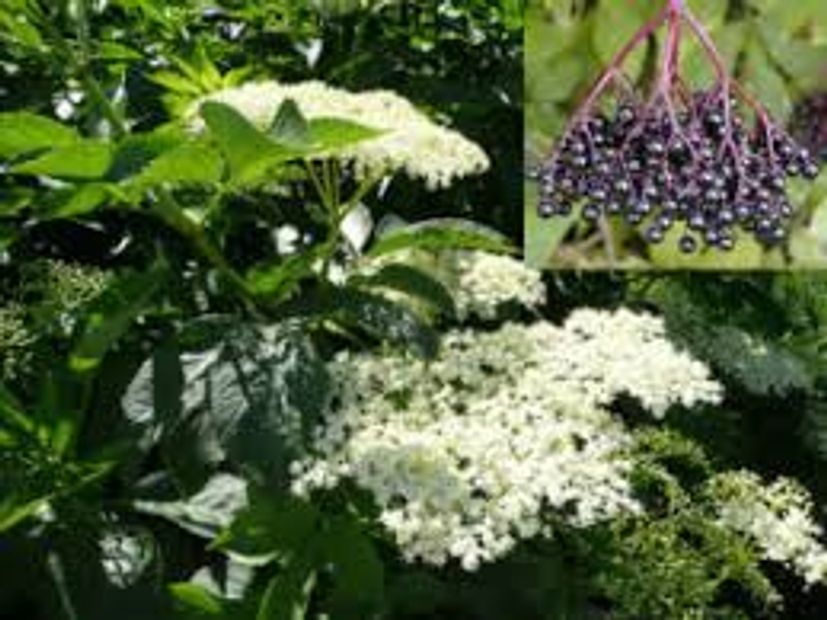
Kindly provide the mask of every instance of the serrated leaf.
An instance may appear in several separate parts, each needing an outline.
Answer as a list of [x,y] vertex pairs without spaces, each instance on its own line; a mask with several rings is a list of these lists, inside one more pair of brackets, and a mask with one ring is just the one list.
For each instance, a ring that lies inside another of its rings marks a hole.
[[278,145],[269,139],[238,112],[228,105],[208,101],[201,106],[201,114],[225,157],[229,165],[232,179],[237,183],[242,184],[255,181],[271,167],[297,157],[297,151]]
[[308,127],[313,151],[328,154],[350,147],[358,143],[378,137],[387,132],[372,128],[348,120],[332,118],[316,118],[309,121]]
[[368,289],[387,289],[404,294],[416,299],[422,300],[448,316],[453,316],[455,312],[455,304],[450,292],[441,282],[424,271],[404,264],[391,264],[383,267],[375,274],[368,276],[359,276],[349,279],[350,284]]
[[263,558],[267,560],[286,557],[305,547],[316,532],[319,525],[320,514],[314,505],[290,496],[275,496],[263,489],[252,493],[250,505],[239,513],[234,521],[212,544],[216,548],[246,558]]
[[303,555],[287,564],[282,573],[271,579],[263,597],[255,620],[305,620],[310,601],[310,596],[316,583],[316,572]]
[[178,146],[154,159],[134,178],[129,180],[132,185],[143,188],[161,184],[209,184],[218,183],[222,177],[224,164],[220,155],[213,149],[206,145],[194,143],[189,143]]
[[481,250],[496,253],[510,253],[515,250],[506,237],[492,229],[467,220],[448,218],[437,218],[408,225],[392,230],[383,235],[369,248],[368,255],[378,256],[404,249],[440,250],[447,249]]
[[80,186],[74,190],[68,199],[56,208],[49,210],[47,217],[54,218],[69,218],[84,215],[93,211],[105,203],[110,196],[108,185],[100,183],[89,183]]
[[178,73],[172,71],[162,70],[148,75],[149,80],[173,92],[194,97],[203,94],[200,85],[185,77]]
[[205,589],[195,584],[183,582],[170,584],[168,588],[178,610],[188,613],[187,617],[198,618],[226,618],[225,602]]
[[119,182],[138,175],[154,160],[163,154],[181,145],[189,139],[180,129],[174,126],[163,126],[149,133],[131,134],[120,140],[116,146],[111,167],[107,174],[107,180],[114,182]]
[[105,41],[100,41],[97,56],[104,60],[112,62],[135,61],[140,61],[144,58],[142,54],[134,49],[123,44],[112,41]]
[[11,168],[11,172],[17,174],[38,175],[69,179],[102,179],[108,171],[113,160],[111,147],[108,143],[85,141],[56,148],[32,160],[21,163]]
[[438,351],[438,338],[435,332],[415,314],[406,308],[377,295],[353,288],[340,288],[329,292],[324,304],[327,316],[346,328],[360,330],[365,332],[378,340],[400,345],[412,351],[423,358],[434,358]]
[[280,106],[270,126],[268,133],[276,142],[292,146],[301,147],[308,145],[311,139],[310,128],[306,120],[293,99],[286,99]]
[[187,531],[203,538],[212,539],[231,524],[236,515],[248,505],[246,480],[229,474],[215,474],[202,489],[193,496],[176,501],[167,502],[136,500],[132,502],[133,508],[140,512],[168,519]]
[[326,407],[330,389],[327,371],[307,336],[298,325],[284,324],[266,328],[235,323],[221,333],[218,342],[198,351],[184,351],[180,357],[183,380],[181,416],[176,420],[167,420],[157,408],[155,395],[157,382],[152,358],[144,362],[125,393],[122,403],[125,415],[135,428],[143,431],[143,444],[149,444],[161,438],[170,448],[169,458],[190,469],[211,468],[227,460],[275,480],[285,477],[289,462]]
[[12,158],[42,150],[68,146],[80,140],[79,136],[74,129],[48,118],[27,112],[0,113],[0,158]]
[[307,251],[264,264],[255,266],[246,276],[250,289],[257,295],[267,298],[272,302],[287,298],[296,290],[303,279],[314,274],[314,264],[317,260],[317,253],[311,250]]

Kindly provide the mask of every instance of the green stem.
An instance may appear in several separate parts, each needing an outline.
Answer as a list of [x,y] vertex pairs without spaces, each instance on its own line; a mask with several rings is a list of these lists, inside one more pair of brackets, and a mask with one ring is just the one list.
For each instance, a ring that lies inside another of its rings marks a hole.
[[98,81],[88,71],[82,74],[82,82],[93,99],[99,106],[102,113],[111,126],[113,134],[116,138],[122,137],[128,133],[128,126],[120,113],[103,91]]
[[384,174],[374,174],[368,176],[362,181],[357,189],[341,207],[341,219],[344,219],[347,215],[379,182],[383,178]]
[[81,61],[83,65],[88,66],[89,64],[91,55],[90,50],[90,36],[87,5],[87,0],[77,0],[75,4],[77,12],[76,17],[76,35],[80,46],[81,56]]
[[330,213],[334,213],[335,207],[322,182],[315,169],[311,160],[304,160],[304,163],[312,183],[324,207]]
[[46,562],[47,568],[57,592],[61,607],[65,617],[69,620],[78,620],[78,616],[76,612],[70,596],[63,565],[58,555],[54,552],[49,552]]
[[264,318],[258,309],[255,297],[245,280],[239,275],[222,254],[209,240],[202,229],[186,216],[183,209],[168,190],[161,189],[157,191],[157,213],[168,225],[191,241],[197,250],[218,272],[239,295],[247,310],[258,319]]
[[341,224],[350,212],[381,179],[383,175],[372,175],[365,178],[356,190],[344,204],[337,204],[330,222],[330,237],[326,240],[323,251],[324,253],[322,273],[326,281],[328,277],[335,251],[341,239]]

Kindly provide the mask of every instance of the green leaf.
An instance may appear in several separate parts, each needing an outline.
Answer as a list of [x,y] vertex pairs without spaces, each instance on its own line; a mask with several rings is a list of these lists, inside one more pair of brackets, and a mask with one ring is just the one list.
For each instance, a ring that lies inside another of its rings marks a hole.
[[367,253],[371,256],[377,256],[405,249],[443,250],[451,249],[479,250],[496,253],[511,253],[515,250],[506,237],[492,229],[467,220],[450,218],[436,218],[397,228],[381,236],[371,247]]
[[16,174],[39,175],[70,179],[102,179],[107,172],[113,160],[111,146],[106,143],[86,141],[56,148],[39,157],[12,167],[11,172]]
[[51,119],[27,112],[0,113],[0,158],[11,158],[41,150],[68,146],[80,140],[75,130]]
[[14,527],[36,514],[45,503],[57,497],[72,495],[87,486],[101,479],[113,469],[114,463],[104,462],[106,463],[88,463],[83,466],[85,471],[78,479],[65,486],[54,486],[43,489],[34,489],[14,488],[0,500],[0,534]]
[[184,184],[209,184],[218,183],[221,179],[223,171],[223,162],[219,154],[213,149],[206,145],[194,143],[190,143],[181,145],[151,161],[136,177],[130,180],[131,185],[144,188],[166,183],[177,185]]
[[80,186],[72,192],[68,199],[57,207],[49,211],[48,217],[53,218],[68,218],[75,217],[86,214],[93,211],[105,203],[110,196],[109,185],[98,183],[89,183]]
[[111,167],[107,175],[107,179],[114,182],[119,182],[138,175],[154,160],[160,156],[171,151],[191,139],[177,127],[173,125],[166,125],[158,128],[149,133],[134,134],[127,136],[118,142]]
[[449,316],[453,316],[455,312],[455,306],[453,298],[448,290],[441,282],[422,270],[403,264],[391,264],[383,267],[374,275],[353,277],[348,281],[352,285],[372,289],[387,289],[405,294],[428,303],[436,309]]
[[212,539],[231,524],[236,514],[247,506],[246,481],[230,474],[218,473],[208,480],[204,487],[192,496],[173,501],[134,500],[132,505],[136,511],[168,519],[186,531],[203,538]]
[[255,294],[264,297],[273,302],[285,299],[298,289],[299,283],[304,279],[315,274],[313,266],[319,257],[319,253],[312,250],[307,251],[265,264],[256,266],[247,274],[246,279]]
[[24,521],[38,512],[38,511],[48,499],[48,496],[34,498],[34,499],[22,497],[16,491],[0,500],[0,533],[4,533]]
[[371,128],[348,120],[332,118],[314,118],[309,123],[309,132],[314,152],[322,152],[326,154],[331,154],[364,141],[383,135],[385,131]]
[[577,221],[578,215],[574,212],[568,216],[546,220],[540,218],[537,213],[537,205],[538,199],[536,183],[526,183],[524,188],[525,260],[528,265],[538,269],[544,269],[549,266],[556,251],[573,225]]
[[316,582],[316,574],[309,557],[311,553],[307,550],[285,566],[282,573],[273,578],[268,585],[256,616],[256,620],[305,620],[310,601],[310,597]]
[[224,601],[202,587],[192,583],[183,582],[170,584],[168,588],[178,610],[186,613],[188,618],[227,618]]
[[284,559],[306,547],[317,531],[321,515],[314,505],[288,495],[277,496],[264,489],[251,492],[250,505],[239,513],[231,525],[212,543],[215,548],[247,558]]
[[380,296],[353,288],[338,288],[329,292],[325,303],[329,317],[344,327],[363,331],[381,341],[385,341],[404,346],[423,358],[434,358],[438,351],[438,338],[434,331],[429,327],[413,312]]
[[683,254],[679,248],[679,239],[683,233],[680,229],[674,228],[668,232],[663,242],[649,247],[650,256],[653,264],[662,269],[722,270],[727,269],[735,270],[756,269],[761,267],[764,252],[762,246],[753,239],[740,234],[735,249],[730,252],[722,252],[713,248],[707,248],[695,254]]
[[756,42],[749,47],[747,54],[747,63],[745,71],[745,80],[749,88],[757,97],[775,119],[787,119],[792,109],[792,104],[785,80],[774,67],[763,46]]
[[24,413],[21,405],[11,392],[0,382],[0,428],[10,429],[13,433],[17,434],[32,435],[35,431],[35,423]]
[[155,293],[163,284],[167,273],[165,265],[160,264],[147,271],[130,274],[116,280],[105,289],[98,298],[92,301],[81,334],[72,351],[70,358],[70,366],[75,372],[84,373],[93,370],[99,366],[108,351],[128,330],[135,318],[144,312]]
[[44,43],[39,31],[26,17],[24,13],[22,16],[19,7],[10,6],[8,10],[4,8],[0,8],[0,29],[7,31],[13,41],[23,46],[31,48],[35,51],[40,52],[44,47]]
[[320,546],[326,558],[334,567],[335,579],[330,599],[331,613],[333,617],[344,620],[349,619],[356,620],[371,617],[381,608],[384,594],[384,567],[372,542],[352,518],[345,516],[337,516],[332,519],[327,530],[322,536]]
[[233,108],[224,104],[208,102],[201,106],[201,113],[222,152],[229,164],[232,179],[239,185],[257,180],[273,166],[291,160],[299,154],[295,151],[275,144]]
[[113,41],[99,41],[98,57],[103,60],[113,62],[136,61],[142,61],[144,57],[142,54],[130,47]]
[[175,93],[196,97],[204,94],[199,84],[177,73],[171,71],[161,70],[147,76],[149,80]]
[[309,144],[310,140],[310,127],[293,99],[286,99],[279,108],[275,117],[272,122],[268,133],[276,142],[290,146],[303,147]]
[[[149,447],[161,436],[171,449],[169,457],[187,467],[211,467],[225,461],[254,470],[272,480],[284,478],[297,445],[303,441],[326,408],[330,390],[327,370],[308,337],[299,325],[286,323],[264,328],[252,325],[234,323],[222,332],[218,341],[196,351],[184,351],[180,357],[182,376],[181,413],[178,419],[167,419],[157,407],[156,367],[152,358],[144,362],[127,389],[122,401],[125,416],[136,429],[143,430],[142,444]],[[179,443],[185,437],[186,445]]]
[[[593,44],[604,66],[607,66],[620,49],[630,40],[635,33],[647,20],[651,19],[660,8],[660,3],[642,2],[625,2],[609,1],[600,3],[593,21]],[[634,80],[638,79],[644,64],[646,53],[646,45],[642,45],[631,53],[624,64],[624,68],[629,76]]]

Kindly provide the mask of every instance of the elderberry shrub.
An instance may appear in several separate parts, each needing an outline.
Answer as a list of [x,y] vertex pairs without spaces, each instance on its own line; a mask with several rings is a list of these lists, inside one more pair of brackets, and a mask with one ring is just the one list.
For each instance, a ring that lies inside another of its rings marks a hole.
[[791,124],[791,132],[800,143],[806,146],[823,162],[827,161],[827,93],[817,93],[806,98],[796,105],[792,115]]
[[751,132],[737,109],[737,102],[721,89],[694,92],[678,107],[662,100],[646,105],[620,99],[611,114],[593,110],[572,127],[538,173],[540,187],[539,216],[568,216],[575,208],[586,221],[596,223],[603,217],[620,218],[641,229],[645,240],[653,245],[663,241],[667,232],[674,228],[681,230],[678,243],[682,253],[693,253],[704,246],[726,251],[734,248],[738,234],[748,234],[769,247],[785,240],[789,221],[794,211],[786,192],[787,178],[800,176],[813,180],[821,171],[812,154],[779,128],[757,121]]

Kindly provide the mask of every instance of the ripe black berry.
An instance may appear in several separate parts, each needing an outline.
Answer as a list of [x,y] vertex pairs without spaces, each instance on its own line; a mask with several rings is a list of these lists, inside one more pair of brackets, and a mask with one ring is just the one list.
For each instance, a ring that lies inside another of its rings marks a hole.
[[[650,243],[662,243],[666,231],[678,222],[689,231],[678,240],[681,252],[696,252],[699,242],[726,251],[733,248],[740,231],[769,246],[783,241],[795,213],[787,195],[787,177],[816,178],[821,170],[817,158],[771,121],[766,112],[721,72],[722,61],[705,32],[683,3],[670,3],[666,9],[640,30],[607,70],[578,112],[554,151],[539,171],[540,193],[538,212],[542,217],[560,216],[577,207],[585,220],[593,224],[603,217],[620,217],[632,226],[646,226],[642,236]],[[621,70],[626,56],[666,22],[672,32],[681,23],[699,39],[719,78],[712,87],[694,92],[684,90],[676,62],[664,62],[650,92],[633,93]],[[827,160],[827,120],[818,120],[792,132],[814,151]],[[827,93],[796,108],[799,117],[816,116],[827,119]],[[611,99],[606,105],[596,105],[601,99]],[[751,128],[745,118],[753,119]]]
[[695,252],[697,248],[697,243],[695,239],[690,236],[686,235],[681,237],[679,244],[680,251],[686,254],[690,254]]

